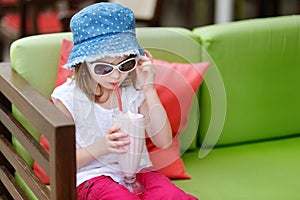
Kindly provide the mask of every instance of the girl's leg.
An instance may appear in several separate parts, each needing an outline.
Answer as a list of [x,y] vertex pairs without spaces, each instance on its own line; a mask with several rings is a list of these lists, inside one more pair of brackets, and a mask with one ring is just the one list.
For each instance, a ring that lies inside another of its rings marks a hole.
[[159,200],[196,200],[197,198],[191,195],[187,194],[182,190],[176,186],[171,182],[169,178],[159,172],[153,171],[152,172],[148,172],[140,173],[137,175],[137,180],[141,182],[146,188],[146,191],[141,195],[140,196],[141,199],[146,200],[154,200],[152,199]]
[[104,176],[100,176],[91,179],[81,184],[77,187],[77,199],[80,200],[110,200],[114,199],[131,200],[138,200],[139,198],[135,195],[131,193],[128,189],[112,180],[110,177]]

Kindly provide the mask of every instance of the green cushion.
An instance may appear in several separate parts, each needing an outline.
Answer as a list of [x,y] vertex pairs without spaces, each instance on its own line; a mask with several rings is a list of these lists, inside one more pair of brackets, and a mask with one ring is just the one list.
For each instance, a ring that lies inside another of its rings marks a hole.
[[173,182],[188,193],[192,193],[201,199],[210,200],[280,200],[284,199],[293,200],[300,200],[300,194],[299,190],[300,186],[300,162],[299,158],[300,152],[300,137],[299,137],[241,145],[229,147],[222,147],[216,148],[203,159],[198,159],[198,151],[186,153],[183,157],[187,172],[192,176],[192,180],[185,180],[175,181]]
[[59,33],[57,34],[53,34],[50,38],[48,34],[30,37],[29,37],[18,40],[12,44],[10,53],[11,59],[11,66],[21,75],[33,86],[45,96],[49,97],[53,90],[55,83],[60,55],[61,44],[63,38],[71,38],[71,33]]
[[[31,37],[23,38],[14,42],[10,48],[11,64],[12,68],[25,78],[29,83],[45,96],[49,99],[55,84],[56,77],[62,38],[69,38],[72,36],[68,33],[63,33],[61,34],[54,34],[51,38],[46,35],[42,35]],[[24,127],[39,141],[40,134],[24,116],[13,106],[13,114]],[[19,142],[13,137],[13,144],[16,149],[29,165],[33,166],[33,160],[27,152]],[[40,44],[44,44],[42,51]]]
[[146,49],[150,50],[154,58],[159,59],[176,62],[197,62],[201,61],[201,48],[199,44],[199,38],[195,35],[189,30],[182,28],[157,28],[159,27],[153,28],[146,27],[144,28],[137,28],[137,38],[142,47]]
[[[35,139],[39,140],[40,136],[40,134],[24,116],[15,106],[12,106],[12,111],[15,118],[28,130]],[[30,166],[33,166],[33,159],[25,149],[15,137],[12,137],[12,142],[15,149]]]
[[[15,178],[17,182],[23,190],[28,197],[28,199],[32,200],[36,200],[38,199],[35,195],[26,184],[22,178],[21,178],[19,174],[16,173],[15,176]],[[49,190],[50,190],[50,185],[46,185]]]
[[[217,136],[221,133],[218,144],[222,145],[274,138],[287,136],[300,133],[300,94],[299,89],[300,81],[299,77],[300,71],[300,58],[299,54],[300,50],[299,34],[300,24],[300,15],[296,16],[290,16],[270,18],[239,21],[221,25],[214,25],[197,28],[192,32],[200,37],[202,45],[207,53],[203,53],[203,60],[208,60],[212,61],[212,65],[206,74],[205,84],[200,93],[200,109],[201,113],[200,124],[200,143],[202,143],[206,135],[205,135],[211,122],[214,121],[212,133]],[[214,138],[210,138],[212,146],[215,142]]]

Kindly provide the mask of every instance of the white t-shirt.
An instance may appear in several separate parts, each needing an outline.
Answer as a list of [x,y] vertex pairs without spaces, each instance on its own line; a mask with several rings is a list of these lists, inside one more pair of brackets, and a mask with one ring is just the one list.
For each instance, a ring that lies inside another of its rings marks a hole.
[[[68,79],[67,82],[56,88],[51,95],[53,101],[60,100],[65,106],[71,114],[74,120],[76,128],[76,149],[80,149],[92,144],[104,136],[108,129],[111,128],[114,122],[112,117],[114,112],[118,111],[118,107],[110,110],[104,108],[100,105],[90,101],[87,97],[76,85],[74,80]],[[85,181],[98,176],[105,175],[110,177],[117,182],[121,182],[123,175],[118,162],[118,154],[109,154],[104,156],[103,156],[77,170],[77,186]],[[123,110],[137,113],[139,107],[145,99],[143,92],[137,90],[132,86],[121,89]],[[146,146],[144,141],[143,149],[143,153],[139,168],[139,170],[152,166]]]

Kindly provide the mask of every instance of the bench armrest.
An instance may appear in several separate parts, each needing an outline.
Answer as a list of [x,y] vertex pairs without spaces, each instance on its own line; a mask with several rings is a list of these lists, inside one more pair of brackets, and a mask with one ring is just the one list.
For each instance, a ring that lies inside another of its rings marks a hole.
[[[63,114],[52,104],[16,72],[11,68],[9,63],[1,63],[0,66],[0,162],[0,196],[10,196],[16,199],[27,199],[25,194],[12,178],[15,172],[19,174],[38,199],[76,199],[76,168],[75,145],[75,126],[73,121]],[[49,175],[51,184],[51,190],[48,189],[37,177],[33,172],[32,167],[28,165],[13,147],[11,140],[12,136],[16,138],[28,152],[32,158],[38,162],[45,172]],[[50,152],[49,154],[40,146],[38,141],[31,135],[15,117],[12,111],[12,106],[18,109],[33,126],[40,132],[42,132],[49,141],[50,147]]]

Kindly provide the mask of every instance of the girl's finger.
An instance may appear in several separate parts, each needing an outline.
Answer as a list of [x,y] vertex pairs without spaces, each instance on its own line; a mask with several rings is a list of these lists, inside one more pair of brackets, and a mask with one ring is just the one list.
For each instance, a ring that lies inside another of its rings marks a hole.
[[144,66],[152,66],[152,64],[153,66],[152,61],[148,60],[144,62],[140,65],[143,67]]
[[143,66],[141,67],[141,71],[144,72],[152,71],[152,67],[148,65]]
[[110,134],[120,131],[120,127],[116,125],[112,126],[107,132],[107,134]]
[[120,153],[125,153],[127,152],[127,148],[125,147],[131,142],[128,140],[123,140],[121,141],[116,141],[111,144],[110,152],[111,151],[113,153],[117,153],[122,154]]
[[124,140],[120,141],[115,141],[114,145],[115,143],[115,147],[121,147],[129,144],[130,142],[130,140]]
[[152,55],[148,50],[144,50],[144,52],[146,56],[147,57],[151,59],[152,61],[153,57]]
[[149,58],[145,56],[142,56],[140,57],[138,62],[141,64],[145,63],[143,62],[149,62],[147,61],[151,62],[153,61]]
[[121,138],[125,138],[129,135],[127,133],[121,132],[115,132],[113,133],[112,133],[108,135],[108,139],[113,141],[118,139]]

